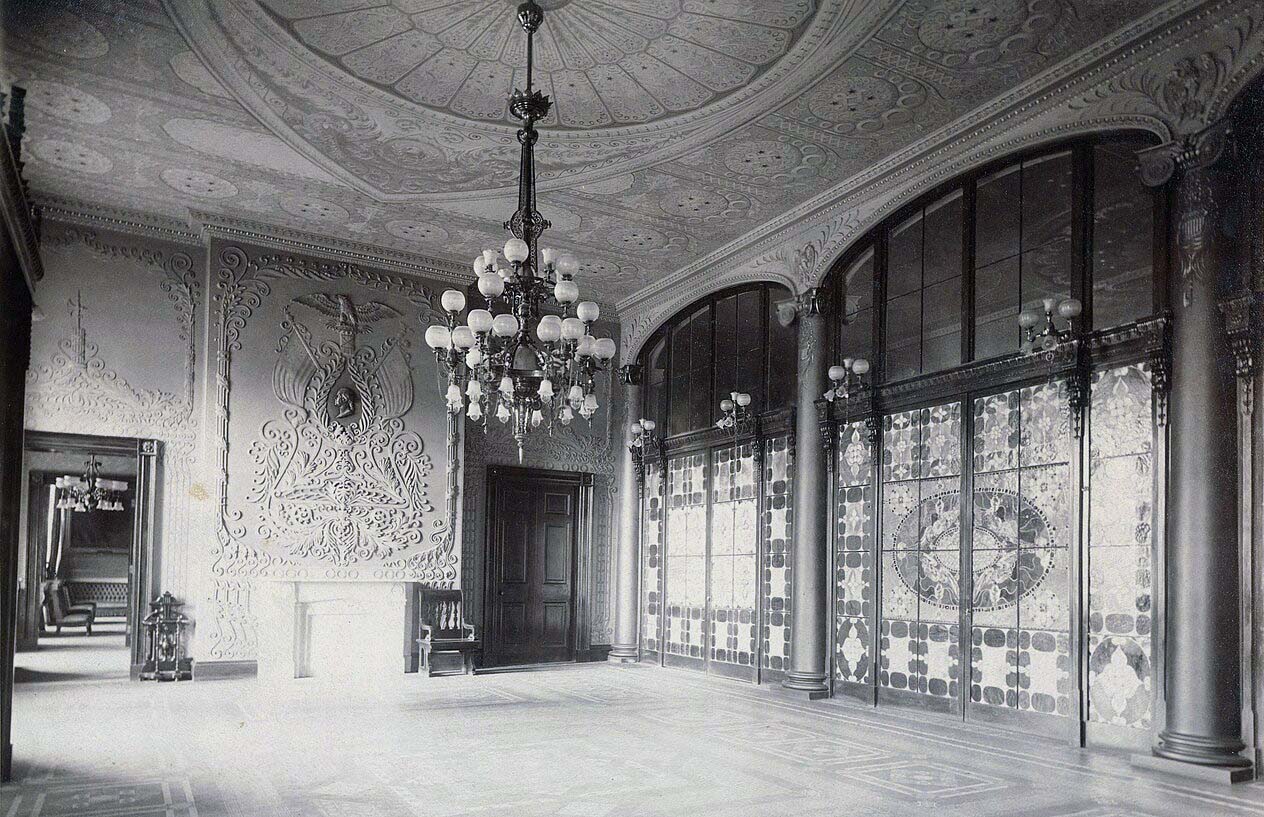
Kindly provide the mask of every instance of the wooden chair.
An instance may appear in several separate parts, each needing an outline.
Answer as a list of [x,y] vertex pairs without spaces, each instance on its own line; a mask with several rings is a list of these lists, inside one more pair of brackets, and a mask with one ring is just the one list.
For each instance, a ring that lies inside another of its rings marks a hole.
[[422,654],[422,665],[427,676],[462,674],[472,674],[474,665],[474,656],[481,648],[481,642],[477,639],[474,627],[464,621],[462,592],[458,589],[448,590],[422,588],[419,593],[418,608],[421,636],[418,641]]
[[46,626],[54,627],[59,635],[63,626],[84,627],[89,636],[92,632],[92,627],[95,617],[95,604],[75,605],[72,609],[67,591],[57,580],[47,580],[41,583],[46,620]]

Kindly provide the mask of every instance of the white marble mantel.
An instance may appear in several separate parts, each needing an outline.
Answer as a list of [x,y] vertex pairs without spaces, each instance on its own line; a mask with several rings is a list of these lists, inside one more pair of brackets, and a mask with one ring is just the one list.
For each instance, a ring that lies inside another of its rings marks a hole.
[[412,582],[306,578],[257,578],[254,593],[258,642],[258,674],[261,681],[284,682],[299,678],[315,678],[339,684],[364,685],[403,675],[414,650],[414,635],[409,626]]

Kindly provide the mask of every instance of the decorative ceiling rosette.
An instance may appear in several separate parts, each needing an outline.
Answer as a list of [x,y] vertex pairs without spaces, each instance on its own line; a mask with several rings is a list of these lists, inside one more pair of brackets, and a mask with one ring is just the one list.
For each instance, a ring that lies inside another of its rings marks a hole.
[[[192,48],[224,87],[272,131],[332,175],[382,201],[468,199],[470,193],[503,194],[514,188],[518,145],[505,103],[511,89],[523,86],[525,56],[509,0],[189,0],[164,4]],[[536,85],[553,99],[553,111],[541,122],[539,182],[541,190],[601,181],[699,146],[785,103],[860,43],[892,3],[850,3],[840,0],[616,0],[553,0],[542,5],[550,17],[539,38]]]

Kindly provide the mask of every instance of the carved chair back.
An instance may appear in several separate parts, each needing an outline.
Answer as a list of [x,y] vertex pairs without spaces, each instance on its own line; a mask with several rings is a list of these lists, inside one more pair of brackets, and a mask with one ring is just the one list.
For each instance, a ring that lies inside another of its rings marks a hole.
[[458,589],[442,589],[422,588],[419,595],[418,610],[423,637],[434,642],[443,641],[475,641],[473,626],[464,622],[462,591]]

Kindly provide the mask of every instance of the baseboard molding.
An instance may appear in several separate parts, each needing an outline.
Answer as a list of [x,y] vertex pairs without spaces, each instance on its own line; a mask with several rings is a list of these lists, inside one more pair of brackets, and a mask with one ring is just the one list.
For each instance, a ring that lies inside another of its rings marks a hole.
[[582,657],[576,659],[580,661],[591,662],[605,662],[612,648],[610,644],[598,645],[593,644]]
[[198,681],[221,680],[254,677],[258,674],[257,660],[238,660],[236,661],[199,661],[194,663],[194,680]]

